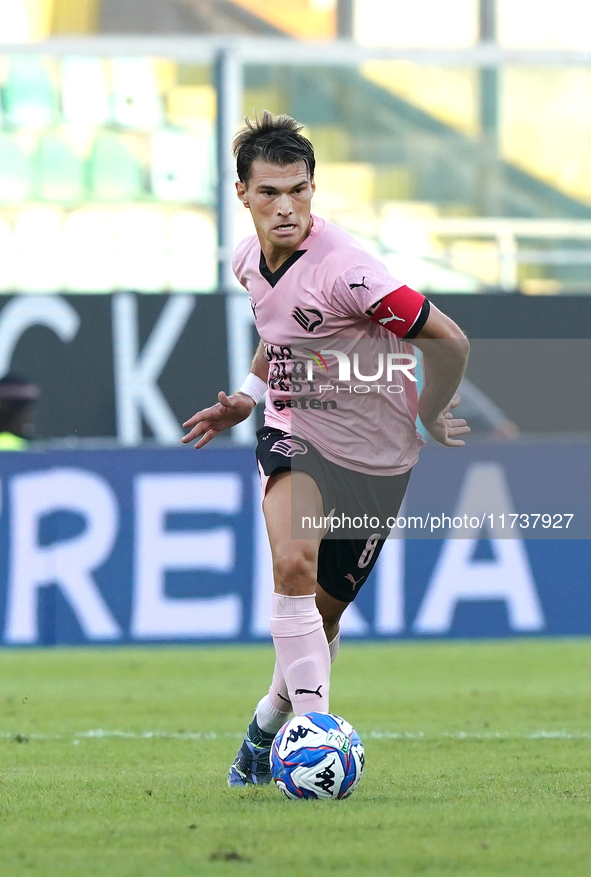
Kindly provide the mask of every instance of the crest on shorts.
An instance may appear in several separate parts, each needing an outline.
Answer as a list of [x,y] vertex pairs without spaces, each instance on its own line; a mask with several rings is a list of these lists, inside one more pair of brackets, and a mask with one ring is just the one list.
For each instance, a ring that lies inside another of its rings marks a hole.
[[275,452],[289,458],[293,457],[299,454],[305,454],[308,452],[308,448],[305,443],[292,437],[287,437],[287,438],[279,440],[271,447],[270,452]]

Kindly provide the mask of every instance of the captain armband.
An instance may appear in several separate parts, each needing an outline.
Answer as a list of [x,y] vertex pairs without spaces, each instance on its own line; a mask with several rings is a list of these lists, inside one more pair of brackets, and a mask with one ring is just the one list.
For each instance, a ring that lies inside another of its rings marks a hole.
[[429,301],[420,293],[407,286],[402,286],[387,295],[371,308],[367,313],[371,321],[382,326],[400,338],[411,339],[415,337],[423,327],[429,315],[430,307]]

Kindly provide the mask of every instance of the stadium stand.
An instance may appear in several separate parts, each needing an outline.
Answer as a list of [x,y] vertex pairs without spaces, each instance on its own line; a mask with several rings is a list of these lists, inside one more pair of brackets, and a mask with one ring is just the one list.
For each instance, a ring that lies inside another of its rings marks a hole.
[[[375,62],[356,67],[245,64],[243,112],[251,114],[263,108],[288,113],[303,121],[316,146],[321,185],[316,209],[353,231],[394,269],[396,265],[424,289],[470,291],[498,288],[545,292],[577,290],[585,286],[590,253],[582,224],[573,238],[573,226],[591,218],[591,206],[559,183],[526,170],[526,162],[510,162],[492,151],[478,131],[477,118],[460,121],[450,113],[430,111],[416,89],[401,86],[401,69]],[[0,135],[0,203],[25,211],[38,200],[62,209],[62,233],[72,212],[94,205],[154,204],[168,230],[175,214],[180,212],[179,228],[184,228],[188,209],[197,224],[208,222],[207,240],[215,240],[215,136],[216,96],[211,65],[142,57],[85,57],[76,54],[59,59],[20,54],[10,56],[0,77],[4,110]],[[322,5],[296,0],[284,8],[257,0],[83,0],[75,6],[65,0],[52,0],[51,34],[210,34],[293,39],[332,36],[336,22]],[[524,238],[533,249],[523,255],[518,221],[563,218],[566,222],[561,247],[543,229]],[[192,272],[170,262],[164,275],[183,277],[182,289]],[[505,223],[493,229],[469,220],[497,216]],[[168,260],[182,258],[176,245],[168,248]],[[2,217],[14,233],[15,211]],[[463,227],[447,225],[446,220],[466,219]],[[404,242],[399,235],[401,221],[409,227]],[[206,262],[216,261],[214,246]],[[81,288],[96,287],[91,278]]]

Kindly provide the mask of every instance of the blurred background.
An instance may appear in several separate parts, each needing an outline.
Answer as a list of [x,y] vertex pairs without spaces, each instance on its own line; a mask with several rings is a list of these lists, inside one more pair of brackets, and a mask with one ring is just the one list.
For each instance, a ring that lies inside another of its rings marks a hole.
[[[457,0],[383,4],[375,0],[296,0],[283,6],[262,0],[13,0],[0,3],[0,295],[59,295],[62,317],[69,310],[70,325],[56,342],[51,303],[20,303],[19,334],[0,344],[0,370],[23,372],[42,387],[36,422],[38,439],[113,437],[125,444],[178,441],[178,422],[211,399],[218,386],[240,385],[254,341],[230,266],[232,247],[251,230],[250,218],[235,199],[231,139],[242,118],[265,109],[295,116],[315,144],[318,160],[315,211],[349,230],[385,263],[394,276],[430,295],[452,297],[440,302],[472,337],[580,337],[591,286],[591,11],[583,0]],[[164,394],[158,413],[131,415],[133,404],[121,398],[126,351],[134,362],[167,298],[147,303],[141,293],[191,295],[192,302],[168,304],[170,319],[154,392]],[[485,376],[490,370],[473,356],[479,386],[464,385],[465,409],[478,431],[506,438],[547,429],[536,418],[524,417]],[[212,295],[205,322],[196,306],[196,295]],[[253,428],[245,425],[232,439],[252,443]],[[591,428],[568,420],[561,427],[568,432]],[[64,372],[70,375],[69,394],[61,393]]]
[[[0,290],[8,292],[215,291],[218,286],[218,210],[220,172],[215,129],[221,99],[234,127],[240,118],[265,108],[301,119],[318,152],[317,211],[354,232],[383,258],[396,276],[425,291],[475,292],[518,289],[530,295],[587,293],[591,252],[591,132],[590,9],[583,0],[418,0],[412,5],[365,0],[296,0],[284,5],[258,0],[14,0],[0,3],[2,126],[0,138]],[[236,237],[249,232],[248,216],[235,212]],[[225,50],[225,70],[217,69]]]
[[[348,229],[402,281],[424,292],[467,331],[474,343],[462,411],[473,422],[472,450],[444,465],[428,447],[423,472],[447,473],[442,493],[463,508],[468,496],[494,496],[498,514],[531,505],[534,512],[583,510],[591,431],[591,395],[587,378],[591,356],[591,9],[586,0],[392,0],[291,0],[283,5],[266,0],[0,0],[0,377],[5,376],[0,560],[0,621],[6,642],[27,642],[265,636],[270,573],[253,478],[254,417],[199,456],[179,446],[182,421],[243,381],[256,343],[249,302],[229,270],[233,246],[253,228],[235,196],[231,139],[243,119],[265,109],[297,117],[315,146],[318,162],[314,211]],[[576,540],[517,550],[514,538],[491,554],[450,558],[420,549],[428,567],[407,567],[393,548],[349,621],[349,632],[359,635],[502,635],[517,631],[587,632],[591,612],[581,611],[582,563]],[[411,623],[430,587],[461,580],[474,576],[474,591],[446,592],[453,603],[431,627]],[[575,590],[569,618],[544,616],[566,571]],[[88,549],[85,574],[68,580],[68,544]],[[9,424],[26,408],[27,432],[12,439]],[[482,563],[497,563],[499,585],[482,583]],[[196,499],[179,499],[180,474]],[[551,469],[554,479],[545,494],[538,491]],[[37,454],[9,453],[27,446]]]
[[[587,293],[591,256],[591,79],[588,38],[591,12],[582,0],[448,0],[418,0],[412,6],[368,0],[295,0],[281,8],[267,0],[12,0],[0,4],[2,123],[0,143],[0,289],[9,292],[107,292],[117,290],[214,292],[218,286],[216,120],[220,98],[215,65],[224,46],[235,56],[226,100],[239,117],[265,109],[291,114],[304,123],[319,155],[317,211],[349,228],[380,253],[394,273],[423,290],[463,292],[518,289],[527,294]],[[237,214],[238,233],[248,232],[247,217]],[[338,49],[337,37],[352,42],[350,51]]]

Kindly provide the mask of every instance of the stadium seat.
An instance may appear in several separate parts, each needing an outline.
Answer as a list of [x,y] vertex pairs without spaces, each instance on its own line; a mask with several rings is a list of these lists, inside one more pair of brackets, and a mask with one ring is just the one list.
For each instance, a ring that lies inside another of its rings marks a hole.
[[333,211],[358,210],[368,205],[373,200],[375,191],[375,166],[369,163],[355,162],[317,162],[316,179],[318,186],[318,191],[315,197],[315,206],[319,211],[329,213]]
[[283,84],[275,81],[268,81],[263,85],[254,86],[250,81],[252,75],[256,76],[253,70],[249,70],[246,75],[243,103],[244,114],[251,116],[255,114],[257,108],[263,107],[275,114],[283,112],[288,103],[289,99]]
[[315,124],[311,126],[307,134],[313,142],[317,161],[322,162],[348,162],[353,151],[352,135],[344,125],[334,124]]
[[31,158],[19,142],[16,136],[3,132],[0,136],[0,203],[10,203],[26,201],[30,196],[32,188],[32,175]]
[[109,216],[102,212],[86,209],[70,213],[65,222],[64,232],[66,259],[66,286],[70,292],[108,292],[117,288],[118,259],[112,220]]
[[143,179],[142,170],[137,159],[127,147],[124,138],[119,135],[108,133],[98,135],[93,145],[91,163],[91,197],[97,200],[119,202],[123,200],[132,200],[141,195]]
[[217,250],[216,229],[214,217],[197,211],[182,210],[171,216],[169,222],[169,240],[170,262],[169,273],[171,290],[178,291],[212,292],[217,287],[217,267],[216,256]]
[[154,67],[151,59],[135,58],[117,58],[112,60],[113,115],[114,121],[123,127],[139,129],[153,129],[163,122],[162,102],[158,89]]
[[169,121],[174,125],[185,126],[192,126],[196,119],[214,123],[216,118],[216,94],[214,88],[210,85],[177,85],[167,90],[167,113]]
[[63,138],[55,134],[46,133],[41,136],[38,146],[37,161],[38,194],[41,199],[48,201],[72,203],[83,200],[85,182],[84,161]]
[[165,201],[192,202],[209,205],[213,199],[212,160],[211,162],[213,132],[209,125],[204,124],[202,134],[180,132],[172,130],[162,130],[154,133],[152,137],[152,156],[151,179],[153,193],[157,199]]
[[38,127],[50,124],[58,118],[57,96],[53,88],[46,60],[31,56],[14,56],[10,60],[5,89],[5,109],[6,119],[10,124],[18,126],[33,126]]
[[51,33],[55,36],[91,35],[97,32],[97,24],[100,28],[99,20],[101,0],[50,0],[35,0],[33,5],[30,0],[25,0],[26,4],[34,8],[44,6],[46,16],[49,12]]
[[82,57],[68,57],[63,59],[61,67],[62,73],[62,90],[63,112],[65,120],[72,123],[90,125],[101,125],[110,121],[110,110],[108,89],[105,73],[105,63],[101,59]]
[[65,279],[64,274],[65,261],[63,247],[62,216],[60,211],[46,206],[37,206],[24,211],[17,217],[14,227],[15,262],[15,286],[19,291],[56,292],[63,289]]
[[152,207],[133,206],[124,210],[117,215],[115,222],[117,245],[120,257],[118,282],[119,288],[150,292],[162,291],[169,288],[167,243],[164,211]]

